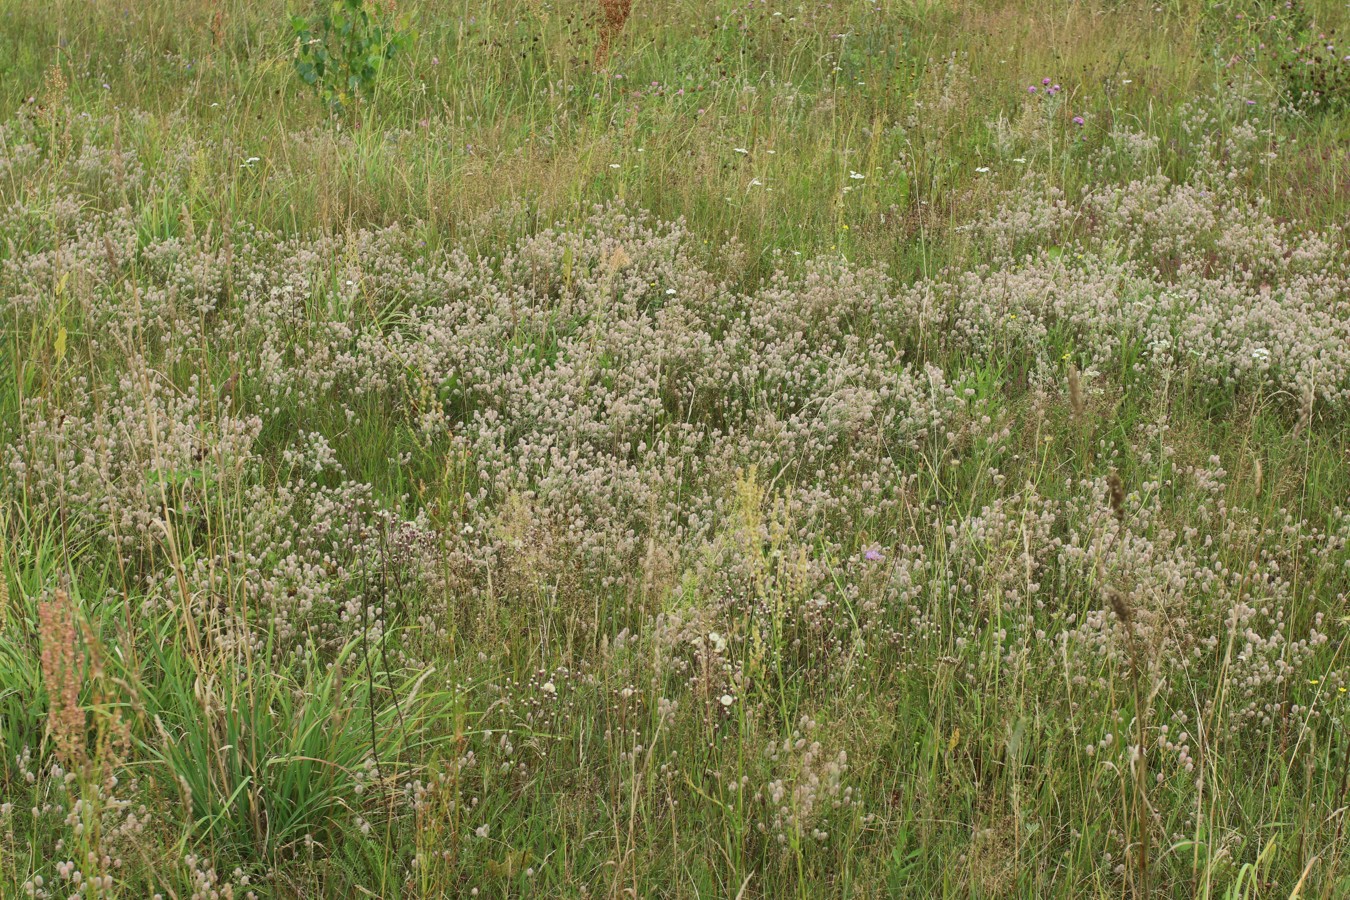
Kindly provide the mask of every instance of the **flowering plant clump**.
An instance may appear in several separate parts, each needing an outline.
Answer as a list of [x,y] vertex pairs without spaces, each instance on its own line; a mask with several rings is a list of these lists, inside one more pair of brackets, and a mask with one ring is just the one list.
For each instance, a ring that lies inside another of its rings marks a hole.
[[1284,0],[1284,2],[1257,2],[1233,14],[1245,39],[1245,51],[1256,64],[1270,71],[1281,83],[1288,102],[1296,108],[1309,111],[1338,109],[1350,104],[1350,46],[1337,36],[1336,30],[1319,24],[1304,0]]

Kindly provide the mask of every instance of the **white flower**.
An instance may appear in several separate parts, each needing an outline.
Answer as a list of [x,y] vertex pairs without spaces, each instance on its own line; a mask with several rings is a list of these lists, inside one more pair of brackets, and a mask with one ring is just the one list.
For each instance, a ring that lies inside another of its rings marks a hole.
[[762,182],[758,178],[754,178],[749,184],[749,186],[762,186]]
[[615,169],[621,168],[619,164],[610,164],[610,168]]
[[708,637],[710,642],[716,651],[720,652],[725,649],[726,643],[723,637],[718,632],[711,632]]
[[556,686],[551,680],[544,683],[541,688],[544,693],[551,695],[556,695]]
[[723,694],[720,699],[722,705],[729,708],[734,703],[735,699],[731,694]]
[[485,823],[477,828],[475,831],[476,835],[481,838],[487,838],[489,834],[490,826]]
[[855,171],[850,171],[849,179],[857,180],[861,180],[865,178],[864,175]]
[[748,154],[749,150],[745,148],[741,148],[737,147],[739,148],[734,148],[734,152],[742,154]]
[[978,167],[974,170],[978,173],[986,173],[990,171],[989,167],[985,166],[981,166],[983,167]]

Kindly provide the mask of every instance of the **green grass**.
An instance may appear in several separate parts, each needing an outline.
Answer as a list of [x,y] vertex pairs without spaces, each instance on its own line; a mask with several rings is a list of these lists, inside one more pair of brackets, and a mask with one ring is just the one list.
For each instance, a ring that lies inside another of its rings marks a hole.
[[[1350,888],[1346,858],[1350,439],[1343,380],[1299,396],[1318,368],[1218,374],[1204,348],[1227,333],[1187,334],[1189,310],[1268,281],[1286,310],[1305,300],[1346,320],[1346,296],[1262,254],[1263,238],[1220,224],[1142,233],[1109,221],[1100,191],[1155,176],[1259,207],[1274,230],[1326,237],[1326,271],[1344,272],[1350,118],[1343,105],[1299,106],[1246,27],[1269,13],[1254,3],[638,2],[602,70],[594,64],[599,7],[588,0],[403,0],[418,35],[369,100],[336,121],[294,75],[287,10],[256,0],[173,0],[161,3],[0,0],[0,897],[71,895],[74,870],[95,896],[426,897],[1343,897]],[[1046,300],[1127,259],[1133,281],[1112,288],[1158,317],[1111,319],[1117,335]],[[645,361],[624,348],[674,315],[697,316],[708,346],[663,347],[660,390],[624,394]],[[962,272],[998,282],[1052,272],[982,320],[964,319]],[[982,218],[1055,193],[1074,215],[999,231]],[[866,418],[909,389],[932,423]],[[659,446],[687,449],[655,489],[638,477]],[[616,210],[683,226],[667,243],[614,220]],[[61,679],[74,678],[83,731],[61,731]],[[1289,334],[1257,334],[1268,357],[1312,333],[1290,313]],[[1215,296],[1159,297],[1197,270]],[[559,403],[530,421],[512,414],[549,390]],[[1345,23],[1344,6],[1307,5],[1326,30]],[[1172,361],[1151,342],[1164,332],[1191,354]],[[51,609],[69,609],[75,634],[44,626]],[[1339,351],[1331,332],[1313,335],[1331,368]],[[52,661],[64,642],[80,662],[73,675]],[[723,352],[744,378],[717,381]],[[929,284],[931,303],[891,301]],[[624,398],[589,420],[596,396]]]

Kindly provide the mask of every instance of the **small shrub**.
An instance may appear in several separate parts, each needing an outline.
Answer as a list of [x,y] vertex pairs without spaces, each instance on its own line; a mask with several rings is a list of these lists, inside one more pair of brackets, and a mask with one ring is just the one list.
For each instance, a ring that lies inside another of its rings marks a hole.
[[370,0],[334,0],[311,18],[297,16],[292,19],[292,27],[298,44],[294,64],[297,74],[304,83],[312,87],[335,115],[351,109],[362,99],[371,99],[388,63],[411,46],[412,34],[404,18],[393,16],[393,2],[383,8]]

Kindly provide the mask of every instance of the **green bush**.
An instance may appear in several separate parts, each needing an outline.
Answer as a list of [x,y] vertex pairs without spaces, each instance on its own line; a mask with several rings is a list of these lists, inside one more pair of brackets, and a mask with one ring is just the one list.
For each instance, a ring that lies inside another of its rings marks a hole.
[[298,43],[294,63],[297,74],[304,83],[312,87],[335,116],[353,108],[362,100],[372,98],[388,63],[411,46],[412,33],[404,19],[368,0],[334,0],[312,17],[294,16],[291,25]]

